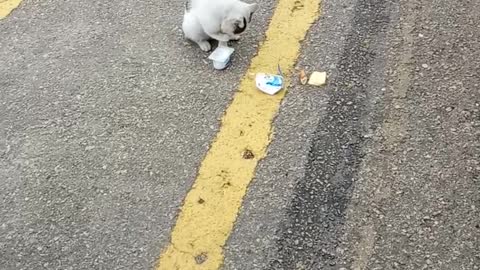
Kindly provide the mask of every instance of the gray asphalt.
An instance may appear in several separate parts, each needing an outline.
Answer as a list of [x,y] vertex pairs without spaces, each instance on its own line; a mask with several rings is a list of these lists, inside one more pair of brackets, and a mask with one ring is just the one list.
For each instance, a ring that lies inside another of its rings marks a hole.
[[270,148],[269,157],[261,165],[255,182],[251,186],[234,232],[229,241],[225,269],[359,269],[480,269],[480,93],[479,89],[480,33],[477,26],[480,22],[480,8],[470,2],[420,1],[343,0],[323,2],[323,16],[312,28],[306,41],[298,67],[328,71],[330,79],[322,93],[313,93],[301,86],[294,87],[287,97],[276,123],[276,137]]
[[[322,16],[312,27],[303,43],[297,66],[308,70],[328,71],[329,79],[326,88],[301,86],[295,78],[274,122],[275,133],[266,158],[261,161],[225,250],[224,270],[285,269],[426,269],[465,270],[480,269],[480,42],[480,7],[472,1],[354,0],[324,0],[322,4]],[[205,60],[207,55],[183,39],[179,27],[183,10],[183,1],[124,1],[120,3],[24,0],[21,6],[0,24],[0,269],[151,269],[166,243],[179,206],[195,177],[198,166],[219,126],[219,120],[260,41],[275,5],[274,1],[262,1],[261,8],[246,36],[236,46],[234,64],[225,72],[215,72]]]
[[168,238],[180,204],[195,178],[198,166],[219,126],[219,121],[261,39],[273,5],[266,1],[238,49],[233,64],[227,72],[216,72],[206,60],[208,55],[184,40],[180,28],[184,5],[183,1],[124,1],[120,2],[44,1],[25,0],[10,16],[0,22],[0,192],[0,270],[38,269],[147,269],[152,268]]

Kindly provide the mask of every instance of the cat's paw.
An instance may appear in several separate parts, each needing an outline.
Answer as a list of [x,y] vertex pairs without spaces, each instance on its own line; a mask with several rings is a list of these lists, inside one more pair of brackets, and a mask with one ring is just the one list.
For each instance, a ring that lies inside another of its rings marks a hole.
[[211,49],[211,44],[207,41],[201,41],[197,42],[197,43],[201,49],[202,50],[206,52],[210,51]]

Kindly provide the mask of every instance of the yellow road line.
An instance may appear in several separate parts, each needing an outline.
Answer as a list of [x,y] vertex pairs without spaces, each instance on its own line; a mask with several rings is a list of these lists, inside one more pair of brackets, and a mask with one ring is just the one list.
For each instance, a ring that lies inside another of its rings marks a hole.
[[0,0],[0,19],[1,19],[9,15],[12,10],[16,8],[20,4],[21,0]]
[[269,142],[272,129],[271,124],[285,93],[281,92],[275,96],[269,96],[256,90],[253,76],[248,74],[260,72],[276,72],[278,62],[285,76],[289,77],[299,53],[300,44],[310,26],[318,18],[320,0],[279,0],[266,34],[266,39],[260,48],[257,55],[252,59],[251,64],[222,120],[222,126],[205,158],[201,164],[197,178],[192,188],[187,195],[171,234],[171,242],[161,254],[157,270],[172,270],[219,269],[223,262],[223,247],[232,229],[248,186],[253,178],[258,161],[264,157]]

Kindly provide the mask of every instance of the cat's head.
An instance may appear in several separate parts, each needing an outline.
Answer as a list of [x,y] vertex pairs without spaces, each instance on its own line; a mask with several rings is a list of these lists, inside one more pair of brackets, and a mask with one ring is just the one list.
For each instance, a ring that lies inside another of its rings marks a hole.
[[246,30],[247,26],[252,20],[253,16],[255,12],[258,8],[258,4],[254,3],[250,4],[244,2],[238,1],[232,8],[228,13],[226,17],[222,22],[221,27],[222,32],[229,34],[237,35],[240,34]]

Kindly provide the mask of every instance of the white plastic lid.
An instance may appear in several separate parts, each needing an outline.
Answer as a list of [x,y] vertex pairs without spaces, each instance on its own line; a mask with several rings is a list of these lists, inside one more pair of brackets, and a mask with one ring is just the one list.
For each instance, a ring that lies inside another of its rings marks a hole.
[[257,73],[259,74],[256,74],[256,85],[259,90],[270,95],[274,95],[278,92],[283,88],[283,77],[279,75],[261,73]]

